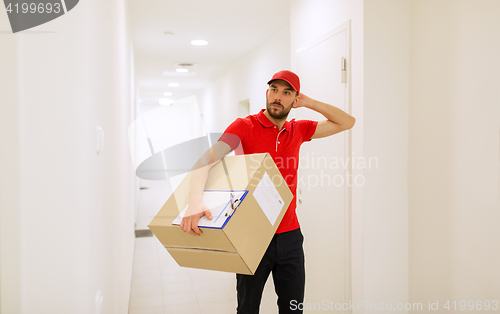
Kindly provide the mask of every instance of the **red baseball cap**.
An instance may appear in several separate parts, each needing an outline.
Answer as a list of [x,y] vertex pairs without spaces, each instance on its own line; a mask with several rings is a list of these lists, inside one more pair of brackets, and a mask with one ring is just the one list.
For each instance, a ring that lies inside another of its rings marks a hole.
[[289,83],[292,87],[297,93],[297,95],[300,91],[300,82],[299,78],[296,74],[291,71],[287,70],[283,70],[274,74],[272,78],[267,84],[270,84],[272,81],[277,80],[283,80]]

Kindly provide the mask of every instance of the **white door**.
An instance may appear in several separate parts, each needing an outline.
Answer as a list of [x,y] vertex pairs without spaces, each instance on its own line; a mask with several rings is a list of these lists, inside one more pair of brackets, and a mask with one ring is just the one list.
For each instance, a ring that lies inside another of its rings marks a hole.
[[[326,138],[313,140],[303,144],[300,157],[297,212],[305,239],[304,246],[306,257],[306,290],[304,308],[308,313],[322,313],[326,310],[333,310],[337,313],[346,313],[350,311],[341,309],[342,305],[350,299],[350,183],[350,131]],[[336,106],[350,114],[349,79],[350,38],[349,21],[322,36],[308,45],[298,50],[296,56],[296,71],[301,79],[301,91],[313,98]],[[293,111],[296,119],[324,120],[323,116],[311,110],[301,108]],[[347,69],[346,82],[341,79],[343,63]]]

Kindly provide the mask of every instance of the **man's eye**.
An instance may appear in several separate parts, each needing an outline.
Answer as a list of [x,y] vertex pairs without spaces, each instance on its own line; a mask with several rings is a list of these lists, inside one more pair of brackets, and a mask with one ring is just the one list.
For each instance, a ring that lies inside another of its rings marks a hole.
[[286,95],[289,95],[291,93],[289,92],[285,92]]

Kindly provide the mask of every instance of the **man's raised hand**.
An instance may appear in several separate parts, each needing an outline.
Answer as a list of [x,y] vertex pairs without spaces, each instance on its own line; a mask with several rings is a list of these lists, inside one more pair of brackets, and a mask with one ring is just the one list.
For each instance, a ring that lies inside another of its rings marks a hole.
[[297,97],[297,101],[293,104],[293,108],[308,107],[310,104],[312,100],[311,98],[302,93]]

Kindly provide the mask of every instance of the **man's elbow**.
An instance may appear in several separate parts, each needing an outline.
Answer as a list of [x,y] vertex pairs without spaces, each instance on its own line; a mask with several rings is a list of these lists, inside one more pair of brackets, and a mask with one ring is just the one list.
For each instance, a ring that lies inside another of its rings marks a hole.
[[353,117],[351,117],[350,121],[344,125],[344,130],[347,130],[353,128],[354,124],[355,126],[356,119]]

